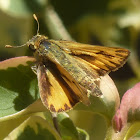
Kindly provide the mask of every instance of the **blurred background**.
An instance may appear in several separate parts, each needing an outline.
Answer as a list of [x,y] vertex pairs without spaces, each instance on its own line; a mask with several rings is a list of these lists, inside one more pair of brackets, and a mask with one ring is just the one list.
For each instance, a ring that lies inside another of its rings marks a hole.
[[[140,81],[140,38],[140,1],[138,0],[88,0],[84,1],[78,0],[73,0],[69,1],[63,0],[21,0],[0,0],[0,61],[13,57],[25,55],[31,55],[25,47],[17,49],[9,49],[4,46],[8,44],[13,45],[21,45],[27,42],[32,36],[36,34],[37,30],[37,24],[32,15],[34,12],[37,16],[40,24],[40,28],[39,33],[47,36],[52,39],[57,39],[74,40],[78,42],[96,45],[110,46],[115,47],[121,47],[129,49],[131,52],[128,62],[121,68],[118,71],[110,73],[110,75],[115,83],[117,87],[121,98],[125,91]],[[69,114],[75,125],[87,131],[92,139],[98,140],[102,140],[104,138],[106,127],[104,120],[101,116],[91,113],[76,111],[72,110]]]

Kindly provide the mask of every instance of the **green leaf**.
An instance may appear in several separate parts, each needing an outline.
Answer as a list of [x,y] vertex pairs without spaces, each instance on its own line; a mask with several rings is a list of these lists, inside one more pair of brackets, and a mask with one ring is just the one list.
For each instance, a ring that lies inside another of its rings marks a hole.
[[131,140],[136,140],[140,139],[140,129],[134,136],[129,139]]
[[[43,111],[41,112],[46,111],[44,112],[48,111],[48,115],[50,113],[45,107],[42,103],[40,99],[38,99],[38,100],[34,102],[34,103],[30,105],[26,108],[19,112],[9,116],[7,116],[0,118],[0,128],[2,128],[1,131],[0,139],[2,139],[6,136],[14,129],[18,126],[25,120],[29,117],[35,114],[32,114],[38,112]],[[47,120],[48,122],[52,121],[52,120],[51,116],[49,119],[47,116]],[[40,114],[39,112],[38,114]]]
[[88,133],[84,130],[79,128],[77,128],[79,135],[79,139],[82,140],[90,140],[89,137]]
[[79,140],[79,137],[78,132],[72,121],[66,113],[60,113],[59,115],[58,113],[57,121],[58,119],[58,123],[60,130],[60,134],[61,132],[62,138],[64,140]]
[[47,121],[40,117],[36,116],[33,116],[31,117],[25,121],[10,133],[5,139],[5,140],[16,139],[28,140],[28,139],[32,140],[30,139],[39,140],[37,139],[46,140],[61,140],[60,136],[59,135],[56,131]]
[[[7,119],[5,118],[6,119],[2,119],[4,118],[0,119],[0,128],[3,128],[1,129],[0,140],[3,140],[7,135],[8,137],[8,134],[12,131],[27,119],[32,115],[35,115],[33,114],[26,115],[28,114],[24,115],[20,115],[20,117],[16,117],[16,120],[13,116],[12,114],[10,119],[8,115]],[[38,113],[38,115],[40,114],[42,113]]]
[[[135,137],[139,138],[138,137],[140,138],[140,122],[137,121],[135,122],[130,123],[130,126],[125,136],[125,139],[128,139],[133,136],[133,137],[137,138]],[[121,133],[122,133],[122,132],[121,131]]]
[[7,60],[6,60],[0,63],[0,94],[0,117],[2,117],[16,113],[19,111],[20,111],[25,108],[31,104],[39,98],[39,93],[38,91],[36,75],[33,73],[29,65],[27,65],[27,61],[33,61],[33,58],[25,57],[17,57],[19,58],[15,58]]
[[[72,121],[69,117],[67,113],[59,113],[57,116],[58,129],[59,129],[61,136],[63,140],[89,140],[89,136],[86,131],[76,127]],[[49,121],[53,119],[49,119],[51,118],[51,116],[49,112],[45,112],[44,114],[45,114],[46,119],[49,123],[53,125],[53,124],[52,120],[51,122]]]

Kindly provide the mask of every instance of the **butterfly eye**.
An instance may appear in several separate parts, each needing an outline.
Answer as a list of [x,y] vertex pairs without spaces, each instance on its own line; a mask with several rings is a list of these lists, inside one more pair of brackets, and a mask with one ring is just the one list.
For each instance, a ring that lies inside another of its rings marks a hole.
[[30,44],[29,47],[30,50],[35,51],[37,50],[35,48],[34,45]]

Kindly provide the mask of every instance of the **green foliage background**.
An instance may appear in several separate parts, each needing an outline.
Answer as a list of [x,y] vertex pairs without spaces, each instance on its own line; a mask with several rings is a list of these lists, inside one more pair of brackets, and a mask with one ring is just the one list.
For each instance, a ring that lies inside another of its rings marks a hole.
[[[37,26],[32,16],[33,12],[36,14],[40,23],[40,29],[39,33],[47,36],[53,39],[66,39],[70,40],[73,39],[79,42],[97,45],[112,46],[118,46],[126,48],[130,50],[131,54],[127,63],[124,67],[115,72],[110,74],[110,75],[115,82],[121,97],[125,91],[131,87],[140,80],[140,41],[139,37],[140,25],[140,4],[139,0],[85,0],[87,1],[75,0],[68,1],[62,0],[54,0],[50,1],[44,0],[4,0],[0,0],[0,59],[1,61],[12,57],[25,55],[29,54],[25,48],[15,49],[7,49],[4,47],[6,44],[15,45],[20,45],[26,43],[32,36],[36,34]],[[74,110],[69,113],[70,117],[79,128],[82,128],[87,131],[92,139],[102,140],[104,138],[105,134],[106,127],[104,119],[101,116],[86,112],[74,111]],[[58,17],[56,18],[49,13],[52,9]],[[64,27],[57,27],[62,22]]]

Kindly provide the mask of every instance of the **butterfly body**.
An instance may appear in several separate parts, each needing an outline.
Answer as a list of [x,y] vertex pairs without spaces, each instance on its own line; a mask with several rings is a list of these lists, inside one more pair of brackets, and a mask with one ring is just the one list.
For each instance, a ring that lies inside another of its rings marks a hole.
[[[98,96],[102,95],[101,91],[99,90],[97,85],[95,83],[95,75],[91,74],[93,71],[89,68],[87,69],[88,65],[87,67],[85,64],[81,64],[81,62],[69,54],[64,51],[66,49],[56,44],[54,40],[50,40],[44,36],[42,39],[42,35],[40,39],[39,38],[39,43],[37,43],[37,48],[35,53],[34,53],[36,58],[40,60],[37,61],[40,61],[41,60],[44,65],[49,65],[50,61],[54,63],[59,71],[61,71],[61,76],[62,74],[64,79],[65,78],[63,74],[64,73],[59,66],[63,67],[76,81],[81,86],[87,90],[86,93],[88,93],[88,92],[93,95]],[[91,70],[92,72],[90,72]],[[68,49],[67,50],[68,52]],[[70,53],[70,50],[69,51]]]
[[106,47],[83,44],[71,41],[61,40],[51,40],[46,37],[42,35],[37,34],[37,35],[27,42],[26,44],[32,51],[37,62],[37,73],[38,83],[41,99],[43,103],[50,111],[55,112],[60,112],[70,110],[76,103],[81,102],[87,105],[90,103],[88,96],[90,94],[99,97],[103,94],[100,90],[100,76],[103,76],[111,71],[115,71],[125,63],[129,55],[129,51],[127,49],[110,47]]

